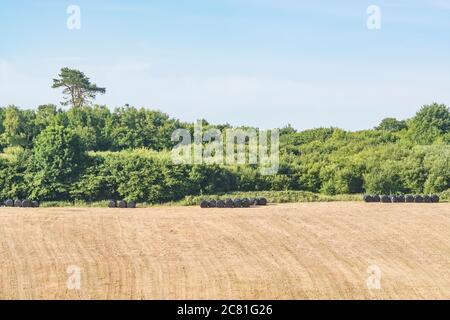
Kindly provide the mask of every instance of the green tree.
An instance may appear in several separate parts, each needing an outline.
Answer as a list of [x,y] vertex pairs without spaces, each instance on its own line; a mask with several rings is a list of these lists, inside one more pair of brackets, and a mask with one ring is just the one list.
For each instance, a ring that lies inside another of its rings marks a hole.
[[59,123],[64,126],[73,129],[80,137],[85,145],[85,149],[94,151],[103,150],[109,150],[112,144],[111,137],[111,131],[114,126],[112,116],[110,111],[107,107],[95,105],[94,107],[86,106],[78,108],[72,108],[59,117]]
[[113,125],[111,129],[113,148],[119,150],[133,148],[139,148],[143,147],[155,150],[169,149],[174,145],[171,140],[171,136],[174,130],[184,127],[176,120],[170,119],[168,115],[158,111],[147,110],[143,108],[138,109],[130,106],[116,109],[113,115]]
[[11,147],[6,150],[6,157],[0,157],[0,199],[15,198],[23,198],[27,196],[28,192],[28,184],[24,180],[26,169],[29,162],[31,150],[26,150],[20,147]]
[[410,127],[410,136],[415,141],[422,144],[431,144],[439,137],[449,133],[450,131],[450,111],[448,107],[442,104],[433,103],[433,104],[423,106],[413,119],[412,119]]
[[393,194],[406,191],[405,190],[398,174],[394,167],[391,165],[386,165],[381,168],[369,172],[364,175],[364,188],[366,192],[374,194]]
[[288,125],[280,129],[280,135],[286,135],[293,134],[297,132],[292,126],[293,125],[289,124]]
[[71,104],[74,108],[79,108],[83,106],[96,97],[98,93],[102,94],[106,93],[106,89],[99,87],[95,84],[92,84],[89,78],[82,72],[77,70],[66,68],[62,68],[58,79],[53,79],[53,84],[52,88],[63,88],[63,93],[66,97],[62,104],[67,105]]
[[69,199],[69,194],[70,186],[78,177],[84,164],[85,158],[85,151],[79,137],[71,130],[58,125],[51,125],[41,132],[36,139],[33,151],[33,159],[28,177],[30,181],[31,193],[31,198],[48,199]]
[[40,105],[35,113],[35,124],[39,132],[43,130],[48,126],[56,122],[56,116],[58,113],[57,107],[56,106],[52,104],[47,104],[49,105]]
[[402,120],[403,121],[400,121],[394,118],[386,118],[381,121],[381,123],[374,129],[381,131],[397,132],[407,128],[407,126],[406,121]]
[[1,143],[3,147],[10,146],[20,146],[25,147],[30,146],[35,133],[34,120],[34,112],[29,110],[22,111],[17,107],[12,105],[7,107],[4,111],[2,127],[3,127],[3,132],[0,138]]

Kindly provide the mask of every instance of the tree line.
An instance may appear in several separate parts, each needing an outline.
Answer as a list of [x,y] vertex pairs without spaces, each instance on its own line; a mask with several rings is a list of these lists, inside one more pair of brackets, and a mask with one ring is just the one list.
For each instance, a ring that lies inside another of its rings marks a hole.
[[[298,132],[290,126],[280,129],[280,169],[277,175],[261,176],[256,165],[225,166],[200,164],[192,165],[174,165],[170,157],[170,151],[174,144],[170,137],[174,130],[181,127],[192,130],[193,124],[180,122],[161,112],[127,106],[111,111],[105,106],[83,106],[65,111],[53,105],[40,106],[34,110],[23,110],[13,105],[0,109],[0,198],[27,198],[45,200],[74,200],[95,201],[118,197],[156,203],[178,200],[188,195],[210,194],[237,191],[258,191],[303,190],[331,195],[358,193],[437,193],[450,189],[450,111],[445,105],[433,104],[422,107],[414,118],[404,121],[385,119],[374,129],[355,132],[346,131],[336,128],[321,128]],[[212,126],[205,121],[205,130]],[[223,128],[231,126],[225,124],[216,127]]]
[[[170,139],[174,130],[182,128],[193,132],[194,124],[177,120],[162,112],[127,105],[111,111],[108,107],[90,104],[97,94],[103,94],[107,90],[94,84],[81,72],[64,68],[54,81],[53,88],[63,88],[65,99],[61,104],[70,108],[63,109],[51,104],[39,106],[31,111],[12,106],[0,107],[0,199],[13,198],[26,198],[40,200],[69,200],[98,201],[113,198],[159,203],[179,200],[186,196],[232,192],[302,190],[326,195],[368,193],[386,194],[405,193],[439,193],[450,189],[450,111],[447,106],[435,103],[421,107],[414,117],[404,120],[386,118],[374,129],[352,132],[336,128],[322,128],[298,131],[289,125],[280,129],[280,168],[277,175],[262,176],[256,165],[240,165],[230,166],[199,164],[175,165],[171,160],[170,151],[176,143]],[[232,128],[227,124],[212,125],[203,119],[203,130]]]

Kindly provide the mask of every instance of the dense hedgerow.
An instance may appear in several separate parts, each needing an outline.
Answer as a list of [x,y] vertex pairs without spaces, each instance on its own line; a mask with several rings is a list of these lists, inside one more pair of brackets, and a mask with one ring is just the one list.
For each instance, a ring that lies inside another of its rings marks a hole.
[[[101,201],[113,198],[122,198],[150,203],[160,203],[176,201],[191,197],[234,192],[270,192],[305,191],[301,195],[316,193],[327,195],[371,193],[378,194],[411,193],[441,193],[446,196],[450,187],[450,113],[447,107],[434,104],[422,108],[414,118],[404,121],[387,118],[374,130],[350,132],[335,128],[322,128],[297,132],[290,126],[281,129],[280,156],[280,169],[277,175],[263,177],[256,166],[182,165],[173,164],[170,157],[170,151],[174,144],[171,140],[171,133],[177,128],[193,129],[193,124],[179,122],[160,112],[126,107],[111,112],[108,108],[99,106],[78,108],[67,111],[58,110],[55,106],[41,106],[36,110],[22,110],[12,106],[0,109],[0,198],[29,198],[50,201]],[[204,130],[212,126],[204,120]],[[216,128],[229,128],[228,124]],[[298,194],[288,195],[295,198]]]

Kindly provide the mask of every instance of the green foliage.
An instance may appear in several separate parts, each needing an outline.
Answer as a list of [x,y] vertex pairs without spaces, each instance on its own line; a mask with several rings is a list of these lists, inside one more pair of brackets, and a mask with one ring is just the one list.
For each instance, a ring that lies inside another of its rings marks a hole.
[[26,194],[26,185],[24,182],[24,167],[19,164],[21,163],[17,160],[8,159],[0,156],[0,198],[4,199],[9,198],[15,198]]
[[321,202],[344,201],[361,201],[362,197],[362,194],[348,195],[335,195],[331,196],[304,191],[264,191],[260,192],[235,192],[216,194],[205,196],[188,196],[177,203],[183,205],[198,205],[202,200],[206,199],[223,200],[237,198],[249,198],[264,197],[272,203],[285,203],[308,202]]
[[411,120],[409,133],[411,137],[411,139],[417,143],[424,144],[430,144],[443,135],[450,133],[450,109],[446,106],[441,104],[433,103],[435,104],[423,106],[413,119]]
[[450,189],[449,189],[445,191],[440,194],[441,201],[443,201],[450,202]]
[[48,126],[52,124],[56,124],[57,120],[57,115],[61,113],[61,111],[56,109],[58,108],[54,105],[51,104],[47,105],[42,105],[38,106],[37,111],[36,109],[34,120],[34,124],[36,128],[36,131],[40,131],[39,132],[43,130]]
[[402,188],[399,175],[395,171],[388,168],[381,168],[381,171],[371,171],[365,174],[364,177],[365,184],[364,186],[367,193],[376,194],[391,194],[403,191]]
[[143,108],[139,109],[127,106],[128,107],[118,108],[112,116],[112,123],[114,124],[111,129],[111,145],[114,150],[121,150],[125,149],[146,147],[155,150],[171,149],[174,145],[171,140],[172,131],[184,127],[178,121],[170,119],[169,116],[158,111],[150,111]]
[[61,104],[66,105],[71,104],[75,108],[79,108],[83,106],[91,100],[95,99],[97,94],[102,94],[106,93],[106,89],[99,87],[95,84],[91,83],[89,78],[82,72],[77,70],[66,68],[62,68],[58,79],[53,79],[53,84],[52,88],[63,88],[63,93],[65,96],[65,101]]
[[233,178],[230,171],[223,167],[201,165],[197,166],[185,165],[173,165],[168,153],[158,153],[144,148],[120,152],[105,152],[89,153],[90,164],[74,187],[72,193],[74,199],[87,201],[104,200],[111,198],[121,198],[143,202],[154,203],[160,203],[178,200],[189,194],[197,194],[227,191],[233,187],[233,182],[223,183],[224,179]]
[[57,125],[53,125],[48,127],[40,133],[36,139],[32,157],[28,174],[28,178],[30,185],[30,198],[50,199],[52,198],[65,199],[69,198],[69,192],[71,184],[77,179],[83,167],[85,156],[85,151],[79,137],[73,130]]
[[3,148],[9,146],[16,146],[29,147],[36,132],[34,125],[34,112],[27,110],[21,110],[15,106],[9,106],[3,110],[2,115],[2,124],[1,126],[2,132],[0,136],[0,146]]
[[[358,199],[362,193],[440,193],[446,196],[450,187],[450,122],[447,107],[435,104],[421,108],[415,117],[406,121],[387,118],[374,130],[350,132],[335,128],[322,128],[298,132],[289,125],[281,130],[279,171],[277,175],[263,177],[256,165],[239,165],[229,166],[200,164],[190,165],[174,165],[169,153],[174,144],[170,139],[174,129],[185,128],[193,132],[193,124],[180,122],[161,112],[127,106],[112,111],[105,106],[80,106],[64,112],[53,105],[43,105],[34,110],[25,110],[12,106],[0,109],[0,198],[33,198],[52,201],[49,205],[73,201],[87,203],[122,198],[153,204],[172,202],[191,203],[199,197],[237,192],[241,194],[273,194],[275,201],[311,201],[331,199]],[[231,125],[212,125],[203,120],[203,130],[211,128],[226,129]]]
[[407,128],[407,126],[406,121],[400,121],[394,118],[386,118],[381,121],[381,123],[374,129],[382,131],[397,132]]

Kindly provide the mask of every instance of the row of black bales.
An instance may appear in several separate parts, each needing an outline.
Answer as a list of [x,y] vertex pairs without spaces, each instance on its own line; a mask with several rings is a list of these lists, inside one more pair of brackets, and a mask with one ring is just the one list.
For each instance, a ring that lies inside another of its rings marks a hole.
[[367,203],[375,203],[379,202],[384,203],[439,203],[440,199],[438,195],[364,195],[363,200]]
[[205,200],[201,201],[200,206],[202,208],[248,208],[252,206],[266,206],[268,202],[266,198],[261,197],[261,198],[241,198],[221,200]]
[[136,202],[132,201],[118,200],[119,201],[114,200],[110,200],[108,204],[108,207],[111,208],[132,208],[132,209],[136,208],[137,204]]
[[39,201],[26,199],[23,200],[19,199],[14,200],[12,199],[6,199],[2,204],[7,207],[13,207],[32,208],[36,208],[40,206],[40,205]]

